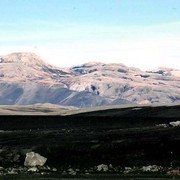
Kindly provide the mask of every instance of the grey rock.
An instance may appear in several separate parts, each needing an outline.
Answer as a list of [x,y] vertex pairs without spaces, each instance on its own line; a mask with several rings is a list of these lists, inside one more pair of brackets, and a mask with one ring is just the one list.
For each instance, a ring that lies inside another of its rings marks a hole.
[[28,170],[28,168],[26,167],[20,167],[22,166],[18,167],[18,171],[21,173],[27,172]]
[[180,127],[180,121],[176,121],[174,122],[170,122],[169,124],[174,127]]
[[42,172],[39,174],[44,175],[49,175],[51,173],[47,172]]
[[133,171],[134,170],[130,167],[125,167],[124,174],[127,174]]
[[76,175],[78,173],[76,171],[71,168],[70,168],[67,170],[69,175]]
[[20,155],[19,154],[15,154],[13,158],[13,162],[19,162],[20,160]]
[[109,164],[109,169],[113,170],[114,168],[112,164]]
[[37,167],[31,167],[33,168],[29,168],[28,171],[29,172],[38,172],[39,171]]
[[104,164],[99,165],[97,167],[97,171],[101,171],[106,172],[109,170],[108,166]]
[[156,172],[160,171],[161,167],[156,165],[151,165],[147,166],[144,166],[140,169],[144,172]]
[[52,168],[53,173],[54,172],[57,172],[57,169],[56,168]]
[[167,128],[168,126],[168,124],[157,124],[154,126],[159,127]]
[[47,158],[44,157],[37,153],[31,152],[30,153],[26,153],[26,156],[24,164],[26,166],[32,166],[30,167],[38,166],[42,166],[46,163],[47,159]]
[[7,173],[7,174],[12,175],[17,175],[18,173],[16,169],[12,168],[13,169],[9,169]]

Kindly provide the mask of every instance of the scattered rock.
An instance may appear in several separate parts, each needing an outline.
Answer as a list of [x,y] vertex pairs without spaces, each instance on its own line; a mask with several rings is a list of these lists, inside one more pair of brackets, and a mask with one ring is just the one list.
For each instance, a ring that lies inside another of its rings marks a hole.
[[108,166],[104,164],[99,165],[97,167],[97,171],[101,171],[106,172],[109,170]]
[[48,166],[38,166],[38,169],[41,171],[51,171],[51,168]]
[[113,165],[111,164],[109,164],[109,169],[114,169]]
[[156,172],[160,171],[161,167],[156,165],[151,165],[147,166],[144,166],[140,169],[144,172]]
[[176,121],[174,122],[170,122],[169,124],[174,127],[179,127],[180,125],[180,121]]
[[21,173],[27,172],[28,170],[28,168],[26,167],[18,167],[18,171]]
[[132,168],[130,167],[125,167],[124,173],[127,174],[131,172],[132,172]]
[[52,168],[53,173],[54,172],[57,172],[57,169],[56,168]]
[[30,167],[38,166],[42,166],[46,163],[47,159],[47,158],[44,157],[37,153],[31,152],[30,153],[26,153],[26,156],[24,164],[26,166],[32,166]]
[[7,174],[12,175],[17,175],[19,173],[15,170],[17,169],[11,168],[13,169],[8,170]]
[[71,168],[70,168],[67,170],[69,175],[76,175],[78,173],[76,171]]
[[168,175],[180,175],[180,170],[170,170],[172,171],[168,171],[167,174]]
[[28,168],[28,172],[38,172],[39,171],[37,167],[33,167],[29,169]]
[[47,172],[42,172],[39,174],[44,175],[49,175],[51,173]]
[[48,166],[45,167],[49,170],[50,170],[52,169]]
[[20,155],[19,154],[15,154],[13,158],[13,162],[19,162],[20,160]]
[[80,169],[75,169],[76,172],[80,172]]
[[168,124],[157,124],[154,126],[159,127],[167,128],[168,126]]

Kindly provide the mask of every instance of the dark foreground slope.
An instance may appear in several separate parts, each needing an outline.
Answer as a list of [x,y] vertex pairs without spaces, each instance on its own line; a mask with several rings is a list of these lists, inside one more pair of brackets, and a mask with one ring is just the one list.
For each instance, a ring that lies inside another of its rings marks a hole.
[[[180,120],[180,105],[166,106],[147,107],[149,106],[134,107],[114,108],[98,110],[94,109],[89,112],[85,112],[85,110],[73,110],[73,114],[68,111],[62,113],[70,115],[33,116],[27,115],[22,116],[18,115],[14,116],[0,116],[0,126],[2,130],[0,133],[0,164],[4,167],[23,166],[26,153],[32,151],[37,152],[48,159],[46,164],[57,168],[57,173],[61,174],[69,168],[78,169],[75,173],[103,173],[98,171],[97,165],[101,164],[110,165],[109,170],[105,173],[136,173],[142,170],[142,166],[155,165],[159,168],[158,173],[166,173],[178,168],[180,165],[180,130],[178,126],[174,127],[169,124],[171,122]],[[12,160],[19,155],[19,161]],[[132,171],[126,172],[129,165]],[[132,167],[137,167],[134,171]]]

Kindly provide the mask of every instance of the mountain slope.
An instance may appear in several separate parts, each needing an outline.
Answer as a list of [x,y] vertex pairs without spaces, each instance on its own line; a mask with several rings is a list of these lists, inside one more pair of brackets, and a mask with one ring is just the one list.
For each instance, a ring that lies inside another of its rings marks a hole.
[[71,68],[71,72],[76,74],[75,80],[70,82],[67,86],[74,90],[81,91],[86,89],[91,92],[104,96],[110,97],[116,99],[120,98],[128,100],[136,103],[143,104],[164,102],[165,103],[176,102],[180,102],[180,70],[177,70],[165,68],[161,68],[157,70],[149,71],[141,71],[140,69],[127,67],[121,64],[111,64],[93,63],[89,63],[81,66]]
[[113,105],[136,103],[140,104],[159,103],[180,103],[180,70],[178,70],[167,68],[160,68],[156,70],[146,71],[142,71],[136,68],[128,67],[122,64],[107,64],[94,62],[83,64],[84,65],[68,68],[61,68],[50,65],[42,60],[36,55],[32,53],[13,53],[6,56],[0,56],[0,104],[23,105],[39,103],[49,103],[69,106],[86,107]]
[[[111,105],[112,100],[109,98],[102,97],[86,91],[79,92],[67,89],[68,88],[62,88],[61,86],[57,86],[49,87],[46,85],[42,85],[35,83],[9,83],[11,84],[5,83],[0,83],[0,105],[27,105],[41,103],[46,103],[57,104],[65,106],[66,106],[89,107]],[[115,104],[125,104],[129,102],[127,101],[122,101],[122,103],[119,102]]]
[[44,84],[51,85],[58,83],[58,85],[62,85],[63,88],[65,84],[62,84],[55,79],[59,78],[61,76],[67,76],[71,74],[66,70],[62,68],[57,68],[46,63],[39,57],[36,55],[32,53],[13,53],[6,56],[1,56],[0,59],[0,79],[1,81],[10,82],[35,82],[40,84]]

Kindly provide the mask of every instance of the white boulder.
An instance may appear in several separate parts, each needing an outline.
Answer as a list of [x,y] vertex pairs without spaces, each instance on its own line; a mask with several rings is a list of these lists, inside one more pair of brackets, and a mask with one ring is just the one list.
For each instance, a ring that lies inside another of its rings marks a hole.
[[173,121],[175,122],[170,122],[169,124],[174,127],[176,127],[180,126],[180,121]]
[[31,152],[27,153],[26,152],[26,156],[24,164],[26,166],[34,167],[37,166],[42,166],[46,163],[47,159],[47,158],[44,157],[37,153]]

